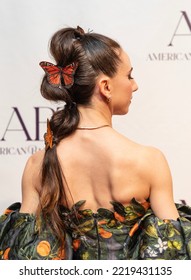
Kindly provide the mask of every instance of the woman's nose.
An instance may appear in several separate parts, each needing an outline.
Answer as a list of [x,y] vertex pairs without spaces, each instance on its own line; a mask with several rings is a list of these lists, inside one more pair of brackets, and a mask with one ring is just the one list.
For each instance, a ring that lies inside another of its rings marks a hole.
[[133,87],[132,85],[133,91],[134,92],[138,90],[138,86],[135,80],[133,78],[132,82],[133,80]]

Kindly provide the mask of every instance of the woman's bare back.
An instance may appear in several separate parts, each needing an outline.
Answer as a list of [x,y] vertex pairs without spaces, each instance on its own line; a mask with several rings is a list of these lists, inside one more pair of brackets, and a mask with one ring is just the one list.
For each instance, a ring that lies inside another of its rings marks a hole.
[[[62,140],[57,147],[57,153],[67,185],[64,183],[69,207],[80,200],[87,200],[83,207],[91,209],[95,212],[101,207],[111,209],[110,201],[118,201],[125,205],[129,203],[133,197],[139,202],[143,202],[149,198],[154,213],[161,219],[169,218],[176,219],[178,215],[173,199],[172,184],[172,180],[169,168],[165,158],[161,151],[155,148],[141,145],[131,141],[114,130],[108,127],[99,130],[85,131],[77,131],[70,136]],[[41,165],[43,161],[44,151],[40,151],[29,158],[24,171],[22,181],[22,204],[20,212],[24,212],[35,213],[39,203],[39,195],[41,188]]]
[[141,202],[148,198],[150,193],[149,163],[149,149],[133,142],[121,135],[111,128],[103,128],[98,130],[84,131],[77,131],[69,137],[61,141],[57,148],[57,152],[68,187],[67,194],[70,206],[74,203],[80,200],[86,200],[84,207],[86,208],[90,208],[94,211],[101,207],[110,209],[111,207],[110,200],[118,201],[124,204],[128,204],[133,197]]

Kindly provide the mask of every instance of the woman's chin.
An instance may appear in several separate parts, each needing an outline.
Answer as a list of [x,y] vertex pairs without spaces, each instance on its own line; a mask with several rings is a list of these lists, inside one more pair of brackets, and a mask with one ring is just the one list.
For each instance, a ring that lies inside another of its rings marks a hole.
[[128,107],[118,110],[114,111],[113,114],[114,115],[126,115],[129,111],[129,105]]

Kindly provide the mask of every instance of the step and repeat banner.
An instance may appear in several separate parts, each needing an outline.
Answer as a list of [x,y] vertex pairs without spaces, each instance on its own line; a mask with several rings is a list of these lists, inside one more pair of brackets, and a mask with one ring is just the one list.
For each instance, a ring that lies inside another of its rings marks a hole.
[[111,37],[118,41],[129,54],[133,68],[133,76],[137,82],[139,89],[134,95],[128,115],[122,116],[113,116],[113,127],[127,137],[143,145],[154,146],[162,150],[166,157],[170,167],[173,179],[175,201],[191,204],[191,0],[132,0],[93,0],[69,0],[1,0],[0,11],[1,22],[0,27],[0,161],[0,213],[13,202],[21,201],[21,178],[26,161],[31,154],[44,147],[43,137],[46,127],[46,120],[58,106],[45,100],[40,96],[40,83],[44,73],[39,66],[40,61],[45,60],[53,62],[47,48],[50,38],[54,32],[63,27],[80,25],[85,31],[94,31]]

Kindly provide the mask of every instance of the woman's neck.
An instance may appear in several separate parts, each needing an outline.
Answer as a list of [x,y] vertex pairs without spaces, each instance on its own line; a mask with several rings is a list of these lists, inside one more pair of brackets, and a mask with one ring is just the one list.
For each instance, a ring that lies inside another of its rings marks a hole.
[[79,127],[96,127],[104,125],[107,125],[112,126],[112,121],[110,112],[107,112],[107,110],[104,111],[94,107],[90,106],[89,107],[87,106],[78,105],[78,107],[80,114],[80,120]]

